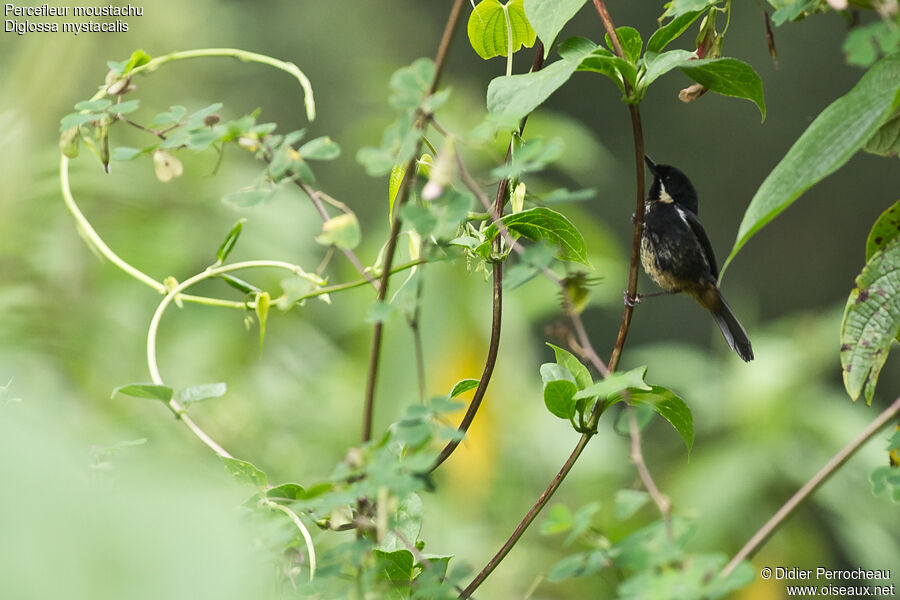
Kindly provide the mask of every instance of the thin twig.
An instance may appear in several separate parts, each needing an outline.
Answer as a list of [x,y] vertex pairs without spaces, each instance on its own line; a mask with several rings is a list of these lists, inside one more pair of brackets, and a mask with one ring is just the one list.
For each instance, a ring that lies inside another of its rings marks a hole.
[[[416,162],[422,146],[421,137],[415,148],[412,157],[408,162],[396,196],[393,221],[384,256],[384,264],[378,288],[377,300],[382,303],[386,298],[389,276],[401,225],[400,210],[407,200],[415,175]],[[371,440],[375,389],[380,357],[383,332],[383,323],[379,321],[374,324],[363,411],[362,442]],[[462,12],[465,0],[454,0],[435,59],[435,75],[426,97],[430,97],[436,90],[445,64],[451,42]],[[422,129],[428,121],[420,114],[416,124],[417,128]]]
[[831,458],[825,466],[800,488],[757,532],[722,570],[718,577],[727,578],[742,561],[751,557],[761,548],[787,518],[791,516],[795,509],[817,490],[825,482],[868,441],[895,417],[900,413],[900,398],[898,398],[886,409],[852,441]]
[[674,539],[671,518],[671,504],[667,497],[660,492],[648,469],[643,457],[641,445],[641,435],[636,416],[634,406],[627,406],[629,425],[629,431],[631,442],[631,458],[645,487],[653,500],[662,516],[668,537],[670,541]]

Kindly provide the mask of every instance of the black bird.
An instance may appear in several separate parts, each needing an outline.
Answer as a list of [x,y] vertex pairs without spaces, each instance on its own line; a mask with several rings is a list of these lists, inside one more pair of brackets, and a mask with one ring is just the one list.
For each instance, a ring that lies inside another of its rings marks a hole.
[[734,314],[717,286],[718,268],[710,242],[698,218],[698,198],[695,188],[683,172],[670,165],[658,165],[645,155],[645,159],[654,177],[645,206],[645,211],[641,243],[641,262],[646,273],[661,287],[669,293],[686,292],[711,313],[730,347],[745,361],[753,360],[753,351],[746,332]]

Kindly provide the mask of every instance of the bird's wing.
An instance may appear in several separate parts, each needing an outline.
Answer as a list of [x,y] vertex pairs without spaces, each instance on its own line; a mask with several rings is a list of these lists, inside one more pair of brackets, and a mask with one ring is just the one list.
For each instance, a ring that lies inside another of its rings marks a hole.
[[688,210],[683,210],[679,208],[678,211],[680,216],[688,225],[696,237],[700,244],[706,259],[709,265],[714,278],[718,280],[719,271],[711,244],[696,214]]

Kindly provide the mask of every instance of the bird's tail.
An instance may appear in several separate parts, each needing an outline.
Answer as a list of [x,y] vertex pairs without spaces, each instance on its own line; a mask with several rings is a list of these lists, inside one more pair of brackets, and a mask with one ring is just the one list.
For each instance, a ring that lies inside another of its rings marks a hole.
[[750,341],[747,334],[723,296],[715,285],[711,284],[696,295],[698,301],[709,310],[731,349],[735,351],[742,360],[748,362],[754,358]]

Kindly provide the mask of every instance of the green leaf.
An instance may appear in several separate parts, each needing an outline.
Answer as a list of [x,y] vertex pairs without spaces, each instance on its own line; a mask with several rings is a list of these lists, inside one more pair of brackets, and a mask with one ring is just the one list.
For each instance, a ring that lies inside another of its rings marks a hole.
[[499,55],[508,56],[508,46],[511,30],[512,49],[513,53],[523,46],[532,47],[537,37],[526,16],[523,0],[511,0],[505,5],[497,0],[481,0],[469,16],[467,31],[471,45],[482,58],[486,60]]
[[135,158],[144,152],[144,150],[140,149],[122,146],[120,146],[113,149],[111,155],[111,160],[120,161],[128,161]]
[[900,235],[900,200],[899,200],[881,214],[873,226],[867,238],[865,259],[867,263],[876,252],[884,248],[887,244]]
[[774,25],[779,26],[786,22],[795,20],[805,12],[813,10],[820,5],[820,0],[795,0],[780,8],[773,13],[771,18]]
[[132,397],[153,399],[168,402],[173,396],[174,390],[167,386],[148,383],[135,383],[117,387],[112,391],[111,398],[118,393]]
[[[560,251],[558,257],[565,261],[574,261],[590,266],[587,256],[585,242],[581,234],[565,216],[551,209],[543,207],[535,207],[521,212],[504,216],[501,220],[509,231],[525,237],[533,241],[545,240],[559,247]],[[496,224],[492,224],[484,230],[485,239],[489,242],[499,233]]]
[[680,435],[688,450],[692,448],[694,436],[691,411],[682,399],[666,388],[659,386],[653,386],[649,391],[633,390],[630,393],[632,403],[636,405],[646,405],[651,407],[671,424]]
[[225,383],[219,382],[220,383],[202,384],[196,385],[185,388],[179,391],[176,396],[177,400],[186,406],[209,399],[221,397],[226,393],[227,387]]
[[585,399],[595,397],[599,397],[605,399],[612,395],[625,389],[632,390],[632,394],[640,390],[651,390],[650,386],[643,381],[647,370],[647,366],[641,366],[626,372],[615,372],[611,374],[606,378],[590,385],[575,394],[576,399]]
[[256,293],[255,302],[255,311],[259,324],[259,346],[261,351],[264,340],[268,316],[271,302],[271,298],[268,292]]
[[543,170],[546,165],[560,158],[564,153],[564,144],[561,138],[552,138],[548,140],[538,138],[527,141],[517,148],[510,162],[496,167],[491,172],[494,177],[516,179],[525,173]]
[[567,505],[557,504],[551,507],[548,511],[545,520],[541,523],[540,532],[544,535],[551,535],[565,532],[570,530],[574,524],[574,520],[573,515]]
[[112,69],[118,71],[121,75],[126,75],[131,72],[134,68],[146,64],[151,61],[151,56],[141,49],[139,49],[134,51],[128,60],[124,62],[121,69]]
[[545,405],[551,413],[560,418],[569,419],[574,417],[576,406],[574,395],[577,390],[576,385],[572,379],[573,377],[568,370],[554,363],[546,363],[541,366],[540,370],[543,382],[543,394]]
[[315,239],[317,243],[327,246],[333,245],[341,250],[354,248],[361,242],[361,231],[357,217],[352,213],[343,213],[324,222],[322,226],[322,231]]
[[294,483],[285,483],[267,490],[266,495],[267,499],[275,501],[280,500],[291,500],[304,499],[306,496],[306,490],[298,484]]
[[856,280],[856,286],[851,292],[846,305],[841,328],[841,360],[845,387],[853,402],[863,395],[867,404],[871,403],[880,371],[886,359],[892,342],[900,327],[900,259],[900,238],[895,237],[872,255]]
[[217,264],[221,264],[225,261],[237,242],[241,234],[243,225],[247,220],[242,218],[236,223],[227,235],[223,242],[218,249],[216,254],[217,260]]
[[298,150],[299,155],[305,159],[310,160],[331,160],[340,156],[340,147],[329,136],[324,136],[312,140],[301,146]]
[[639,82],[642,89],[646,89],[651,83],[661,76],[672,70],[681,66],[696,57],[694,52],[683,50],[674,50],[658,54],[648,51],[645,56],[645,61],[646,69]]
[[[384,538],[378,546],[379,550],[390,552],[406,548],[403,539],[414,544],[419,538],[423,522],[423,502],[417,493],[412,493],[399,503],[393,517],[393,528],[387,532]],[[396,534],[395,530],[402,534],[403,540]]]
[[636,83],[637,71],[634,65],[602,48],[597,48],[593,53],[585,57],[581,62],[577,70],[582,71],[588,71],[600,73],[608,77],[624,92],[624,87],[623,80],[634,86]]
[[407,583],[413,580],[414,573],[414,566],[415,562],[413,554],[409,550],[404,549],[388,552],[375,549],[374,554],[379,562],[379,570],[382,576],[389,581],[397,583]]
[[688,11],[675,17],[666,24],[653,33],[647,43],[647,53],[660,53],[666,46],[684,33],[705,11],[705,7],[700,9]]
[[[635,28],[626,26],[616,28],[616,32],[625,55],[623,58],[628,62],[633,64],[636,63],[641,54],[643,47],[643,42],[639,32]],[[608,33],[606,33],[605,38],[607,46],[611,51],[614,47]]]
[[392,153],[386,149],[373,147],[364,147],[359,149],[356,156],[357,162],[364,166],[368,175],[373,176],[380,176],[386,173],[392,169],[394,165],[394,157]]
[[490,82],[487,93],[487,108],[490,113],[502,115],[506,118],[518,120],[532,112],[558,89],[569,80],[584,56],[590,53],[596,46],[586,40],[583,40],[592,46],[573,46],[572,51],[566,58],[555,62],[536,72],[517,75],[497,77]]
[[788,207],[806,190],[845,164],[872,136],[887,120],[900,103],[897,93],[900,88],[900,51],[878,61],[851,91],[831,104],[812,123],[768,176],[755,194],[744,216],[734,245],[721,271],[723,273],[738,252],[754,234]]
[[390,99],[390,103],[396,108],[403,110],[411,110],[419,107],[423,101],[434,79],[436,71],[434,62],[427,58],[419,58],[409,65],[401,68],[393,73],[389,84],[393,94]]
[[666,11],[663,16],[676,18],[688,13],[695,12],[703,12],[704,8],[717,4],[722,0],[671,0],[667,5]]
[[554,350],[556,360],[557,364],[567,369],[572,375],[579,390],[586,388],[592,384],[593,380],[586,366],[572,354],[564,349],[547,342],[547,345]]
[[222,202],[236,208],[250,208],[268,200],[272,198],[276,192],[276,188],[260,187],[255,187],[248,188],[227,194],[222,198]]
[[566,23],[570,21],[585,3],[587,0],[525,0],[524,7],[527,18],[538,36],[545,45],[545,57],[549,56],[551,46]]
[[879,53],[888,54],[896,50],[900,44],[900,28],[897,24],[886,19],[882,19],[867,25],[856,27],[850,30],[843,44],[843,50],[847,56],[847,62],[856,66],[870,67],[879,57]]
[[887,491],[894,503],[900,504],[900,468],[889,466],[882,466],[873,470],[870,476],[873,495],[878,496]]
[[396,164],[391,168],[389,180],[389,223],[393,223],[393,214],[395,199],[406,172],[406,163],[402,164]]
[[227,472],[243,483],[248,483],[253,485],[263,492],[266,490],[268,483],[267,475],[252,464],[243,460],[227,457],[221,457]]
[[680,65],[681,70],[692,79],[713,91],[726,96],[748,99],[758,106],[763,122],[766,114],[762,82],[755,70],[748,64],[733,58],[713,58],[690,61],[688,65]]
[[477,388],[480,382],[478,379],[473,379],[464,379],[456,383],[453,387],[449,395],[449,398],[453,398],[470,390]]
[[89,111],[91,112],[104,111],[112,105],[112,101],[107,98],[99,98],[101,99],[94,100],[80,101],[74,105],[75,110],[80,111]]
[[864,150],[869,153],[881,156],[892,157],[900,154],[900,111],[896,111],[888,120],[873,136],[864,146]]
[[92,113],[72,113],[65,116],[61,119],[59,131],[63,132],[70,129],[75,128],[81,125],[102,119],[105,117],[105,113]]
[[139,100],[135,99],[118,103],[113,105],[108,112],[112,113],[125,114],[133,112],[139,108]]
[[650,496],[647,492],[640,490],[623,489],[616,492],[614,513],[616,518],[620,520],[625,520],[631,517],[650,501]]

